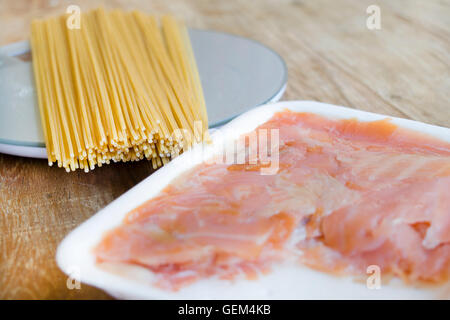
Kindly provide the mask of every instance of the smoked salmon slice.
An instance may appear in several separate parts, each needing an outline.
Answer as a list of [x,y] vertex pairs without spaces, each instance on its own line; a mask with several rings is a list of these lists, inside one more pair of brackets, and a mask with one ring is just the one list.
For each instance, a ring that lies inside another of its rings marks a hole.
[[450,275],[450,144],[432,137],[396,126],[388,120],[362,122],[354,119],[336,120],[310,113],[298,113],[285,110],[278,113],[254,131],[279,129],[278,170],[275,174],[263,175],[260,171],[262,164],[205,163],[197,166],[176,179],[157,196],[128,214],[120,226],[106,233],[95,249],[98,263],[124,263],[142,266],[156,274],[156,285],[171,290],[176,290],[197,280],[212,277],[224,279],[255,278],[269,271],[278,263],[288,260],[327,272],[356,275],[364,274],[369,265],[378,265],[382,271],[400,277],[408,283],[422,282],[437,283],[447,281]]

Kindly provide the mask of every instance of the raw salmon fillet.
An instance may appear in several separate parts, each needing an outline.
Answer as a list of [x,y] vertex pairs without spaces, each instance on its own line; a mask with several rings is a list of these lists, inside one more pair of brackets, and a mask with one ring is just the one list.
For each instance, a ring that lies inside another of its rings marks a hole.
[[98,262],[135,264],[152,270],[157,277],[156,284],[163,288],[176,290],[194,281],[210,277],[225,279],[254,278],[269,271],[277,263],[288,259],[326,272],[355,275],[365,274],[367,266],[378,265],[382,271],[399,277],[409,283],[421,282],[440,283],[448,280],[450,273],[450,144],[417,132],[398,127],[387,120],[364,122],[353,120],[334,120],[313,114],[282,111],[257,129],[279,129],[279,169],[275,175],[262,175],[259,170],[260,165],[220,164],[201,164],[176,179],[157,196],[128,214],[121,225],[106,234],[95,249]]

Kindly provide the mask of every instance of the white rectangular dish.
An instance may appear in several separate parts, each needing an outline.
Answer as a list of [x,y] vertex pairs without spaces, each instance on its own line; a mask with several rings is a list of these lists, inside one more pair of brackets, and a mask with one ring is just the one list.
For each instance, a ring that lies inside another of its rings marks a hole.
[[[152,273],[143,267],[127,265],[122,270],[126,277],[108,272],[98,267],[92,250],[100,241],[104,233],[119,225],[127,213],[155,196],[178,176],[215,154],[215,146],[197,147],[183,154],[150,176],[104,208],[69,234],[60,245],[57,252],[57,262],[60,268],[71,277],[99,288],[118,298],[131,299],[424,299],[450,299],[450,284],[443,285],[438,288],[420,289],[405,285],[399,281],[392,281],[378,290],[370,289],[363,283],[357,283],[350,277],[338,277],[319,272],[302,266],[278,265],[269,274],[261,276],[258,280],[245,280],[233,282],[215,279],[202,280],[174,292],[165,291],[151,285]],[[286,109],[297,112],[309,112],[335,119],[355,118],[361,121],[371,121],[390,118],[391,122],[401,127],[425,133],[450,143],[450,129],[408,120],[386,116],[328,104],[309,101],[286,101],[262,106],[243,114],[221,128],[219,133],[227,140],[234,140],[243,134],[251,131],[271,118],[275,113]],[[220,135],[216,131],[212,136],[213,145]]]

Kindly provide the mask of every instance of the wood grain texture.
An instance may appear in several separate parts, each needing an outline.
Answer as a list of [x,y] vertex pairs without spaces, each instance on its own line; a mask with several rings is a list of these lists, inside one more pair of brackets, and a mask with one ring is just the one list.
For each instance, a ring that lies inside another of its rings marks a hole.
[[[289,73],[288,87],[284,99],[316,100],[394,116],[414,119],[443,126],[450,127],[450,1],[360,1],[342,0],[220,1],[184,1],[180,0],[126,1],[50,1],[0,0],[0,45],[26,39],[32,17],[43,17],[62,13],[69,4],[79,4],[82,10],[96,7],[138,9],[155,13],[172,13],[182,18],[192,27],[224,31],[255,39],[276,50],[287,62]],[[69,290],[66,286],[67,277],[60,272],[55,263],[55,252],[57,245],[67,233],[121,194],[153,172],[148,162],[107,165],[88,174],[77,172],[68,174],[60,169],[48,167],[46,161],[0,155],[0,299],[70,299],[109,298],[104,292],[83,284],[80,290]],[[371,4],[378,4],[381,10],[381,30],[370,31],[366,27],[366,8]]]

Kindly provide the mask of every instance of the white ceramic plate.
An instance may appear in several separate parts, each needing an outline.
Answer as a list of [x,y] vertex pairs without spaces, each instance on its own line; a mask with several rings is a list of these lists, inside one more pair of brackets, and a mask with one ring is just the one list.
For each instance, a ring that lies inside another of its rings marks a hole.
[[[210,127],[214,127],[224,124],[236,116],[256,106],[279,100],[285,90],[287,78],[287,70],[283,59],[274,51],[255,41],[225,33],[191,29],[189,32],[203,87],[208,113]],[[45,143],[42,132],[34,87],[31,62],[23,61],[15,57],[30,51],[28,40],[0,47],[0,152],[27,157],[46,158]]]
[[[445,285],[437,289],[420,289],[404,285],[398,281],[393,281],[377,290],[368,289],[364,283],[354,282],[351,277],[336,277],[297,265],[278,265],[273,267],[273,271],[266,275],[260,276],[258,280],[242,280],[234,282],[208,279],[199,281],[176,292],[170,292],[151,286],[152,272],[142,267],[125,265],[121,271],[130,275],[126,277],[107,272],[96,265],[92,248],[98,244],[105,232],[119,225],[128,212],[155,196],[175,178],[214,154],[214,144],[202,150],[200,145],[173,160],[107,206],[70,233],[60,245],[57,251],[57,263],[64,272],[84,282],[102,289],[115,297],[141,299],[316,299],[387,299],[450,298],[450,287]],[[311,112],[333,118],[356,118],[362,121],[371,121],[387,118],[385,116],[322,103],[306,101],[286,101],[259,107],[245,113],[219,129],[226,140],[235,139],[242,134],[252,130],[272,117],[274,113],[286,108],[295,111]],[[391,121],[399,126],[426,133],[446,141],[450,142],[450,129],[393,117]],[[212,134],[213,143],[218,141],[218,131]]]

